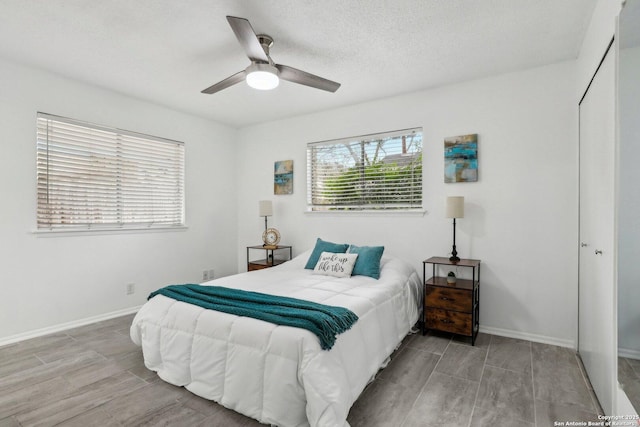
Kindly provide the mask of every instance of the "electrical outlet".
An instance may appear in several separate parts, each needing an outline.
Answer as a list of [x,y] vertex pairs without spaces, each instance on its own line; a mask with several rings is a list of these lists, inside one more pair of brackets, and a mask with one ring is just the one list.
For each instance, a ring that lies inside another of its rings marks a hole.
[[131,295],[135,293],[135,283],[128,283],[126,286],[126,293],[127,295]]
[[212,280],[214,279],[215,269],[208,269],[202,271],[202,280],[203,282],[207,281]]

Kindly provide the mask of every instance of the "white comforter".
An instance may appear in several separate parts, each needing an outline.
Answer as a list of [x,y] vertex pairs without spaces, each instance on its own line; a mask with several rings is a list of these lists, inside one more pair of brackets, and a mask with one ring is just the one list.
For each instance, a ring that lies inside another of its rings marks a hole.
[[185,387],[192,392],[267,424],[282,426],[348,426],[346,419],[350,408],[367,384],[418,320],[422,289],[418,275],[412,267],[399,259],[383,257],[380,280],[359,276],[340,278],[312,274],[311,270],[304,269],[309,253],[305,253],[280,266],[218,279],[209,284],[291,297],[348,308],[360,318],[350,330],[340,335],[331,351],[322,350],[317,337],[310,331],[204,309],[159,295],[148,301],[135,316],[130,331],[132,340],[142,347],[145,365],[169,383]]

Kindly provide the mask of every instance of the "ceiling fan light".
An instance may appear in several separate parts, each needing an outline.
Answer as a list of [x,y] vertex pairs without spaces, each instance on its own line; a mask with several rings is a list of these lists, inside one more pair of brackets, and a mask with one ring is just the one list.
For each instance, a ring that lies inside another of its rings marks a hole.
[[276,88],[279,84],[278,69],[270,64],[251,64],[246,70],[246,81],[249,86],[255,89],[262,90],[270,90]]

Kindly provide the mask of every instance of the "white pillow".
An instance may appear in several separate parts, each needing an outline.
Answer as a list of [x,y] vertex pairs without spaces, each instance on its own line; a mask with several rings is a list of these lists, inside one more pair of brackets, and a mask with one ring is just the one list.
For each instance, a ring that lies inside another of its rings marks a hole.
[[350,277],[356,261],[359,254],[322,252],[316,265],[313,271],[313,274],[318,274],[339,277]]

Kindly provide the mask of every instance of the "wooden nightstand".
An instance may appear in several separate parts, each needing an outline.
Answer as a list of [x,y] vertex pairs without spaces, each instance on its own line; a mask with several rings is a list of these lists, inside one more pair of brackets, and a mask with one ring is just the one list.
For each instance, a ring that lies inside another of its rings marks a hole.
[[[247,246],[247,270],[250,271],[272,267],[284,263],[292,258],[292,246],[281,245],[265,247],[261,245],[257,246]],[[264,259],[250,260],[250,253],[256,250],[264,251]],[[283,253],[286,255],[288,249],[288,258],[276,257],[274,253]]]
[[[479,326],[479,302],[480,260],[462,259],[455,263],[444,257],[432,257],[423,261],[424,301],[423,324],[423,336],[427,329],[431,329],[453,333],[470,337],[473,346],[477,337]],[[455,283],[447,283],[446,271],[443,276],[437,275],[437,267],[451,267],[445,270],[450,270],[454,268],[471,268],[471,279],[457,277]],[[431,277],[427,280],[427,264],[431,264]]]

